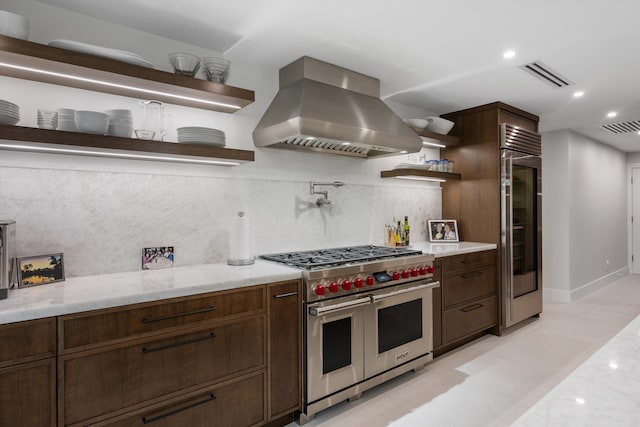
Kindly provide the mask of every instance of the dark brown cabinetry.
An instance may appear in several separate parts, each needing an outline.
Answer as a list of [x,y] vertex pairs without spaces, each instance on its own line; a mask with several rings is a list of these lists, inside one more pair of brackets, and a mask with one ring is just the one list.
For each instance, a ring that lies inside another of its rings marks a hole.
[[50,318],[39,320],[0,325],[0,426],[23,427],[56,426],[56,375],[55,344],[56,340],[55,319]]
[[440,276],[441,286],[439,295],[434,293],[434,346],[436,356],[441,354],[476,338],[488,332],[496,332],[499,316],[498,304],[497,251],[492,250],[440,258],[436,262],[436,275]]
[[269,345],[268,400],[269,420],[274,419],[300,409],[301,395],[301,311],[300,281],[291,281],[269,285],[268,290],[269,323],[268,327]]

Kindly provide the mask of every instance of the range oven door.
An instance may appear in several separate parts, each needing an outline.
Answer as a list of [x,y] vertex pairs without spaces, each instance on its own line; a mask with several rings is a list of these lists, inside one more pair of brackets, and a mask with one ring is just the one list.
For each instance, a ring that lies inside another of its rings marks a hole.
[[371,377],[424,355],[432,353],[433,349],[433,326],[432,289],[440,286],[439,282],[416,281],[380,290],[371,294],[372,305],[365,307],[365,378]]
[[363,336],[364,332],[364,307],[371,304],[371,299],[367,296],[357,296],[353,298],[343,298],[310,304],[307,308],[307,364],[306,371],[307,379],[306,402],[311,403],[328,395],[364,380]]

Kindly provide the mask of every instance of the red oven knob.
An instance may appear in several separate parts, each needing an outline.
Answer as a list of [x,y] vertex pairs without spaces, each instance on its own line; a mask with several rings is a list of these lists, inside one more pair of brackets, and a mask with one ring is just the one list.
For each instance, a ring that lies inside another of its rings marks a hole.
[[375,285],[374,284],[374,278],[371,276],[367,276],[365,280],[366,284],[369,286]]
[[414,268],[410,271],[410,275],[413,277],[419,276],[418,275],[418,269]]
[[314,287],[314,293],[319,296],[323,296],[325,293],[325,287],[321,284],[319,284]]
[[434,269],[435,270],[433,265],[429,265],[428,267],[427,265],[427,273],[431,274],[434,273]]
[[363,286],[363,282],[362,278],[358,277],[354,279],[354,286],[357,288],[361,288]]
[[400,278],[400,273],[398,272],[393,272],[392,275],[392,280],[399,280]]
[[406,270],[403,270],[401,274],[401,277],[404,278],[409,278],[410,276],[410,272]]
[[333,293],[339,292],[338,291],[339,289],[338,284],[337,282],[331,282],[329,285],[329,291]]
[[424,267],[420,267],[419,272],[420,275],[426,275],[427,273],[427,268],[423,266]]
[[343,290],[350,290],[351,288],[351,282],[348,280],[344,280],[343,282],[342,280],[341,286]]

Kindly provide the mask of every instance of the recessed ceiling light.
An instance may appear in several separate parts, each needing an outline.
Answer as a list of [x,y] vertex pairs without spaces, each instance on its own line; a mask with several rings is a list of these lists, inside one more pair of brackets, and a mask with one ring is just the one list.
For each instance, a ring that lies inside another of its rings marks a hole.
[[573,96],[576,98],[580,98],[580,97],[584,96],[584,92],[582,91],[576,91],[578,92],[574,92]]
[[607,117],[610,118],[616,117],[617,116],[617,112],[613,111],[612,111],[608,113],[607,112]]
[[508,50],[503,53],[503,58],[507,59],[511,59],[511,58],[515,57],[516,53],[514,50]]

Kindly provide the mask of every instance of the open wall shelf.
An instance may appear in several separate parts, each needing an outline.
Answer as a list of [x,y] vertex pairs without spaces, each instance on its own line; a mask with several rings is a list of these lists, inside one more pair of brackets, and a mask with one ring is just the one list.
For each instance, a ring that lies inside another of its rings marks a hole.
[[418,135],[422,137],[425,142],[432,142],[440,144],[446,146],[446,147],[460,145],[460,138],[454,136],[441,134],[430,131],[424,129],[412,128]]
[[416,168],[400,168],[386,171],[381,171],[381,178],[407,178],[422,179],[446,180],[461,180],[461,174],[457,173],[439,172]]

